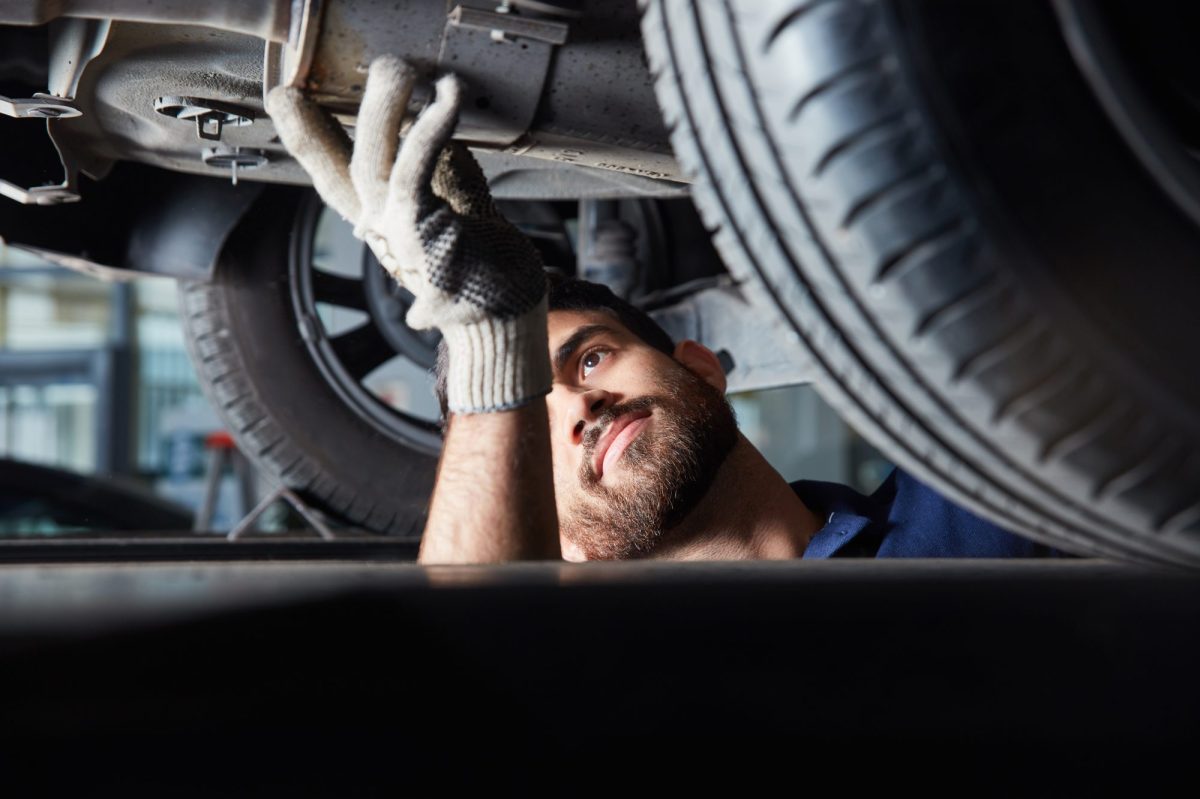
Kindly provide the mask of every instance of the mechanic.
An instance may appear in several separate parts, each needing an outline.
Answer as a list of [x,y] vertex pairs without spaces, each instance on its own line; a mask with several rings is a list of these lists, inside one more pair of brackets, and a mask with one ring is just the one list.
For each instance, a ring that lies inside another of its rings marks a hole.
[[310,174],[324,201],[349,221],[390,273],[416,297],[406,321],[416,329],[439,327],[443,335],[437,388],[446,419],[445,441],[419,558],[424,563],[470,563],[565,557],[569,560],[648,558],[693,559],[771,559],[844,555],[891,557],[1009,557],[1057,554],[976,517],[898,470],[869,499],[844,486],[808,481],[789,484],[739,432],[724,393],[726,376],[716,355],[696,341],[673,343],[653,320],[599,285],[546,274],[535,246],[495,210],[482,172],[465,147],[451,140],[464,87],[452,74],[437,80],[435,98],[401,139],[401,123],[417,75],[398,58],[381,57],[370,68],[353,147],[339,124],[293,87],[272,89],[266,104],[282,141]]

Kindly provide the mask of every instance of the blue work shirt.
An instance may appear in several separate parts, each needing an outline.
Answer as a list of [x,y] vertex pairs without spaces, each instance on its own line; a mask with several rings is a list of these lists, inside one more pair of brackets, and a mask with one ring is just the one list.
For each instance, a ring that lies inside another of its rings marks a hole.
[[869,498],[841,484],[813,481],[799,481],[790,484],[797,495],[825,524],[814,536],[803,554],[804,558],[852,557],[969,558],[1061,557],[1064,553],[1013,534],[952,503],[941,495],[896,468]]

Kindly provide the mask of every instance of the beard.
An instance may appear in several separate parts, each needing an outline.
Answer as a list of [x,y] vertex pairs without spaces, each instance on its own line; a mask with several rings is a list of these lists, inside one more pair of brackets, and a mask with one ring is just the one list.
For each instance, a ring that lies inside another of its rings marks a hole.
[[[725,395],[674,361],[669,372],[661,376],[662,392],[609,407],[583,437],[584,457],[578,476],[583,495],[571,502],[561,521],[563,532],[591,560],[631,559],[651,552],[665,533],[680,523],[706,494],[737,439],[736,419]],[[628,445],[620,459],[621,477],[603,486],[592,468],[595,449],[603,432],[619,417],[627,413],[651,410],[653,421]]]

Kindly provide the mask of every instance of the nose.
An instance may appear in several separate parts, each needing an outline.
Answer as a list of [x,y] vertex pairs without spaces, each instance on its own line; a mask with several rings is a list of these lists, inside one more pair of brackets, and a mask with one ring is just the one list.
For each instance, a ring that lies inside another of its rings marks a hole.
[[563,422],[567,439],[572,444],[577,445],[582,443],[584,434],[590,424],[595,422],[614,401],[613,395],[601,389],[591,389],[573,394],[569,400],[569,408]]

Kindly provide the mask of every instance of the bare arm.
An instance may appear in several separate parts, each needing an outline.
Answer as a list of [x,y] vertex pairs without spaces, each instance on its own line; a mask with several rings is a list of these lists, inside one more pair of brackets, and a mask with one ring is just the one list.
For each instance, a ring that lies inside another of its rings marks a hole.
[[482,563],[521,559],[557,559],[561,557],[554,498],[548,423],[545,400],[539,398],[517,409],[503,412],[452,415],[446,437],[436,485],[418,559],[420,563]]

